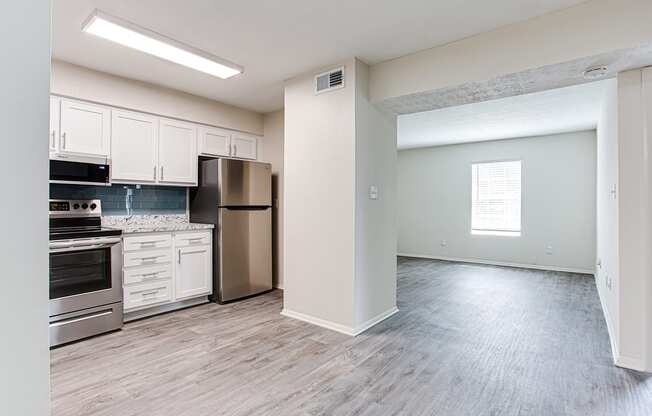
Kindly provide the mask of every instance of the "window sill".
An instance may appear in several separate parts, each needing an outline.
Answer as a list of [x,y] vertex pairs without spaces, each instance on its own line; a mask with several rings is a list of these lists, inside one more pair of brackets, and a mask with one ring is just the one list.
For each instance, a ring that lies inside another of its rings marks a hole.
[[522,232],[518,231],[507,231],[487,230],[471,230],[471,234],[474,235],[487,236],[510,237],[520,237]]

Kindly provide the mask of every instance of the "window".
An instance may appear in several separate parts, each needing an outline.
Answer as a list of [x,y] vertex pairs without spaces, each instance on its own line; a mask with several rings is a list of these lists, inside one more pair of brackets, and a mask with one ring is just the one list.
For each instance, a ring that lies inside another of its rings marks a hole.
[[472,223],[471,230],[472,234],[485,235],[520,236],[521,232],[521,161],[507,161],[503,162],[479,163],[472,164]]

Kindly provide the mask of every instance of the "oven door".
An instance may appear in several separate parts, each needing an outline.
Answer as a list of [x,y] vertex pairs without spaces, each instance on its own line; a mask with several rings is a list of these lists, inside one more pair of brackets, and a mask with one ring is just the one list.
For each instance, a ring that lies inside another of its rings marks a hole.
[[120,237],[101,237],[95,238],[50,242],[50,271],[49,289],[50,297],[49,307],[50,317],[54,316],[122,301],[122,246]]

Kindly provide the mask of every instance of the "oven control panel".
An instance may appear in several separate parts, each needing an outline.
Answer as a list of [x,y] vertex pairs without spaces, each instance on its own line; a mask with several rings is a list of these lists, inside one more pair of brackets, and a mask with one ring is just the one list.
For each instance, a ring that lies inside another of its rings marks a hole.
[[101,201],[96,199],[92,200],[49,200],[49,211],[50,217],[69,217],[92,216],[101,216]]

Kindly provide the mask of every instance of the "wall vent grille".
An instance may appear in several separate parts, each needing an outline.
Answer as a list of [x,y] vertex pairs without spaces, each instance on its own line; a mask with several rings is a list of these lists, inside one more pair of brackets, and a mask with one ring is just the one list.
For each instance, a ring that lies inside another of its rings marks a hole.
[[344,87],[344,67],[339,68],[335,69],[322,73],[315,76],[315,93],[318,94],[342,88]]

